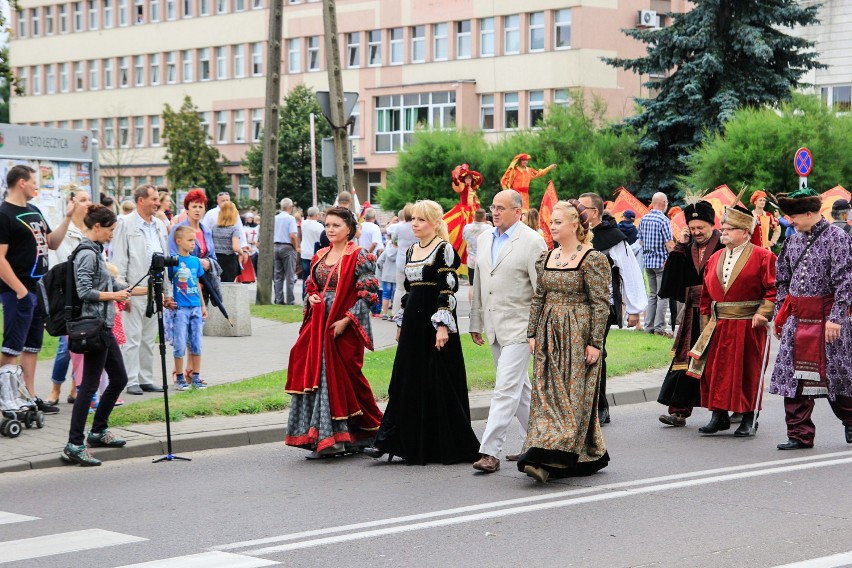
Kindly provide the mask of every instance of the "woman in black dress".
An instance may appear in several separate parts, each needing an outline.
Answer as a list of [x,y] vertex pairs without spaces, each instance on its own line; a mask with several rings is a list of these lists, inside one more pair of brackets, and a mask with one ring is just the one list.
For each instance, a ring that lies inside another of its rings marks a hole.
[[418,201],[413,207],[412,229],[419,241],[406,251],[405,284],[406,293],[402,300],[402,313],[396,316],[399,343],[389,388],[389,402],[373,448],[366,450],[367,454],[377,458],[386,454],[403,458],[409,464],[444,463],[472,463],[479,458],[479,442],[471,427],[466,375],[455,310],[460,259],[450,244],[440,205],[432,201]]

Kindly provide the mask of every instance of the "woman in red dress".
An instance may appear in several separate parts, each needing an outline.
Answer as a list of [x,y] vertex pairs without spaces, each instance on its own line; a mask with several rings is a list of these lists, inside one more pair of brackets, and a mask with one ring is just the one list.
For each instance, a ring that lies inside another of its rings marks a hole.
[[479,172],[470,170],[468,164],[462,164],[454,169],[452,173],[452,189],[459,194],[460,202],[442,217],[446,223],[449,236],[448,240],[459,255],[462,266],[466,266],[467,260],[466,242],[463,237],[463,231],[465,226],[474,220],[475,211],[481,207],[476,192],[484,180]]
[[375,275],[375,257],[351,241],[356,231],[355,218],[349,210],[335,207],[326,212],[325,229],[331,246],[320,250],[312,259],[310,273],[306,283],[307,295],[303,324],[298,338],[290,353],[286,391],[292,398],[285,444],[311,450],[310,459],[355,452],[371,445],[382,418],[368,382],[362,372],[364,348],[373,349],[370,321],[370,307],[378,302],[378,281]]

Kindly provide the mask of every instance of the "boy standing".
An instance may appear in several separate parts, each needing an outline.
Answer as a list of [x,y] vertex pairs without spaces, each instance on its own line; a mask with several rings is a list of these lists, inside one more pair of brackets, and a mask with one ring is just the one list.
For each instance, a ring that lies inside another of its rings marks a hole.
[[175,241],[179,255],[178,267],[169,267],[169,277],[173,286],[173,297],[176,305],[174,317],[173,346],[177,386],[177,390],[184,391],[190,387],[184,376],[184,357],[188,342],[190,347],[189,366],[193,371],[191,386],[200,389],[206,388],[199,375],[201,364],[202,334],[203,323],[208,315],[202,299],[200,278],[204,273],[200,259],[191,255],[196,243],[195,231],[190,226],[178,226],[175,231]]
[[398,248],[393,240],[389,240],[387,246],[379,257],[377,262],[377,266],[380,272],[380,278],[382,286],[382,303],[381,310],[383,320],[389,320],[392,318],[391,307],[396,285],[396,259],[398,252]]

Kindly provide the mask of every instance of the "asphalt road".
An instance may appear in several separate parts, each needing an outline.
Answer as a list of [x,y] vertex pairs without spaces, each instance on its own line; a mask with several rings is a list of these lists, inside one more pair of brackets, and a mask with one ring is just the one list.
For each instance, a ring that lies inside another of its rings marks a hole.
[[[153,464],[145,459],[108,462],[99,468],[61,468],[5,474],[0,479],[0,566],[113,568],[118,566],[236,568],[263,566],[437,566],[626,567],[630,566],[693,567],[776,567],[819,558],[833,558],[795,566],[852,566],[852,449],[825,401],[819,401],[814,416],[818,431],[815,449],[780,453],[774,445],[786,439],[780,398],[769,396],[756,439],[735,439],[731,432],[703,437],[696,431],[710,416],[700,410],[685,429],[666,428],[655,419],[663,408],[655,403],[613,407],[613,423],[603,430],[612,459],[609,467],[592,477],[537,484],[506,462],[496,475],[477,474],[468,465],[413,467],[356,456],[309,463],[301,451],[275,444],[188,454],[194,461]],[[515,433],[507,449],[517,451],[521,441]],[[485,424],[474,424],[480,434]]]

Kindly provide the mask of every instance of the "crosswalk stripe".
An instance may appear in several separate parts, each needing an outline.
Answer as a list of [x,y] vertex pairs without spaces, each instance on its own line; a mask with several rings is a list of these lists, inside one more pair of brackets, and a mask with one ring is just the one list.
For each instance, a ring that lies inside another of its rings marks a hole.
[[278,565],[278,562],[230,553],[222,552],[208,552],[196,554],[122,566],[118,568],[258,568],[268,566]]
[[0,512],[0,525],[5,524],[9,524],[22,522],[36,520],[40,518],[1,511]]
[[0,564],[13,562],[54,555],[145,541],[149,539],[99,529],[82,530],[9,541],[0,542]]

